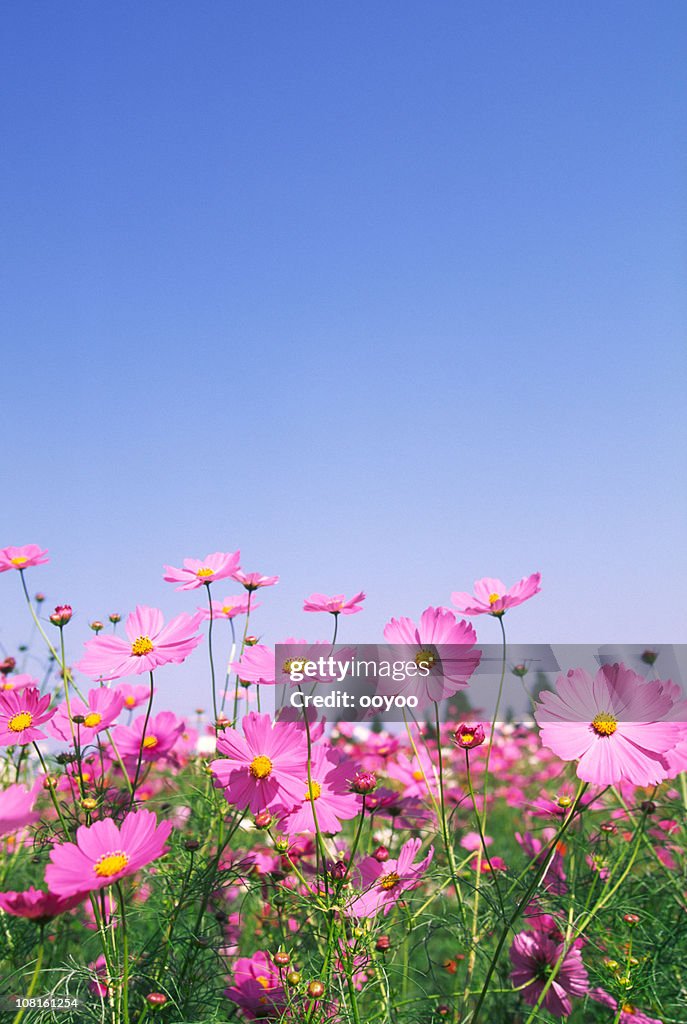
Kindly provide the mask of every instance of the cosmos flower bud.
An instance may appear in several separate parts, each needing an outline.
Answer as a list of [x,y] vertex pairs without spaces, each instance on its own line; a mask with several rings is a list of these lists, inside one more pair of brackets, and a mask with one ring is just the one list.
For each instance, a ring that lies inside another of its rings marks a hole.
[[516,665],[512,667],[512,672],[515,676],[520,678],[524,678],[528,672],[527,664],[522,663]]
[[301,974],[296,971],[292,971],[287,974],[286,979],[289,985],[293,987],[298,985],[301,980]]
[[450,1012],[450,1007],[445,1004],[441,1004],[437,1006],[437,1014],[440,1016],[447,1016]]
[[16,660],[12,657],[6,657],[0,664],[0,672],[4,675],[11,673],[14,669],[16,665]]
[[35,600],[37,604],[42,604],[45,600],[45,594],[41,592],[39,592],[35,594]]
[[472,749],[484,743],[485,739],[485,732],[483,726],[480,724],[471,725],[466,723],[462,723],[454,735],[454,740],[457,746],[463,749]]
[[258,637],[254,635],[250,635],[245,637],[245,645],[250,647],[258,645]]
[[111,624],[116,624],[121,621],[121,614],[117,612],[109,613],[108,617]]
[[638,924],[640,920],[638,915],[634,913],[627,913],[623,915],[623,919],[625,923],[632,927]]
[[184,848],[188,851],[192,852],[200,848],[200,842],[196,839],[187,839],[184,843]]
[[167,996],[165,994],[158,992],[151,992],[145,997],[148,1004],[153,1007],[162,1006],[166,1004],[168,1000]]
[[97,800],[93,798],[84,798],[81,802],[82,808],[88,811],[95,810],[97,807]]
[[45,790],[49,790],[53,788],[57,785],[57,780],[54,776],[48,775],[43,779],[42,788]]
[[656,661],[658,657],[658,652],[650,649],[646,649],[641,655],[641,659],[646,665],[652,666]]
[[77,714],[72,716],[72,720],[75,724],[79,725],[83,725],[85,722],[85,716],[81,714]]
[[617,834],[617,827],[614,823],[610,822],[604,822],[599,825],[601,831],[607,834],[613,835]]
[[329,871],[332,878],[338,881],[344,880],[347,872],[347,865],[342,861],[335,861],[330,867]]
[[261,811],[255,816],[254,821],[256,828],[264,830],[270,828],[273,822],[273,815],[268,811]]
[[380,846],[374,851],[373,856],[379,863],[383,863],[388,860],[390,855],[388,849],[384,846]]
[[358,771],[351,781],[350,788],[352,792],[361,795],[365,795],[374,792],[377,786],[377,780],[373,771]]
[[273,959],[275,964],[280,967],[286,967],[290,962],[290,954],[285,951],[279,951],[274,954]]
[[379,951],[386,951],[390,949],[391,945],[390,939],[388,935],[381,935],[377,938],[376,945],[376,949]]
[[52,624],[59,627],[66,625],[70,620],[72,616],[72,607],[68,605],[57,605],[49,617]]
[[320,980],[313,980],[308,984],[307,991],[308,996],[315,999],[319,999],[325,994],[325,986]]
[[650,800],[646,800],[641,803],[640,808],[645,815],[650,815],[655,813],[656,809],[656,804]]
[[288,840],[284,838],[280,838],[275,841],[275,850],[280,854],[285,854],[288,850],[289,847]]
[[98,634],[104,627],[104,623],[99,620],[93,620],[89,625],[91,630]]

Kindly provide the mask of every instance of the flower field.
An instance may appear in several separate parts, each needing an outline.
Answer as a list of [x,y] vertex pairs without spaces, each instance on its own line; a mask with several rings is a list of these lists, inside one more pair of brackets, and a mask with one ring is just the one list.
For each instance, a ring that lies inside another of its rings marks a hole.
[[[298,1024],[524,1024],[565,1019],[576,1024],[684,1024],[687,1019],[687,702],[677,682],[661,676],[660,660],[646,650],[644,675],[624,664],[604,665],[594,675],[574,666],[532,698],[532,715],[523,723],[502,720],[500,697],[513,674],[528,686],[527,669],[509,660],[508,623],[525,601],[546,599],[538,572],[509,587],[492,577],[477,581],[473,591],[443,595],[414,622],[391,609],[382,640],[411,647],[424,671],[419,708],[400,724],[330,722],[314,709],[276,714],[268,711],[281,666],[259,636],[269,626],[269,592],[279,578],[242,570],[238,550],[165,566],[160,584],[185,592],[189,610],[173,618],[145,605],[91,624],[93,636],[80,651],[70,641],[71,606],[51,607],[38,588],[46,551],[30,545],[0,550],[3,602],[25,601],[44,670],[40,678],[25,672],[24,651],[7,652],[0,668],[0,927],[0,1008],[7,1021],[178,1022],[270,1021]],[[330,645],[354,641],[351,616],[364,610],[365,593],[352,596],[312,593],[302,604]],[[164,679],[190,657],[212,713],[186,721],[165,705]],[[468,711],[482,644],[501,644],[499,699],[491,716],[477,719]],[[458,665],[438,683],[433,654],[445,644],[462,650]]]

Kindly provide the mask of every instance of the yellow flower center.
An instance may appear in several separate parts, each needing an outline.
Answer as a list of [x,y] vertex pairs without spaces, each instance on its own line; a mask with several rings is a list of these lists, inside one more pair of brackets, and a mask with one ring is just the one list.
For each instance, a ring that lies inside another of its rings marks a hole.
[[380,877],[379,886],[383,891],[388,891],[394,889],[400,882],[400,876],[395,872],[390,872]]
[[304,795],[304,800],[309,801],[318,799],[321,794],[321,786],[317,781],[313,780],[311,784],[309,784]]
[[127,707],[133,707],[135,704],[135,698],[130,695],[125,698],[124,702]]
[[572,802],[572,798],[563,794],[562,796],[558,796],[557,801],[557,805],[561,808],[566,808],[570,806]]
[[473,742],[475,737],[474,738],[474,733],[467,732],[463,732],[460,738],[464,743],[469,744]]
[[267,778],[272,773],[272,762],[267,756],[259,755],[254,758],[250,765],[250,772],[253,777],[257,779]]
[[102,719],[102,715],[96,712],[94,712],[89,714],[85,717],[84,724],[86,727],[93,728],[99,724]]
[[591,724],[595,732],[600,736],[609,736],[616,732],[617,726],[617,720],[611,715],[605,712],[601,712],[593,720]]
[[261,975],[256,978],[256,981],[265,989],[270,989],[270,982],[266,977]]
[[4,680],[2,684],[0,684],[0,689],[5,690],[11,690],[14,688],[14,684],[12,682]]
[[491,593],[488,598],[490,606],[492,606],[500,600],[500,595],[496,593]]
[[422,771],[418,769],[418,770],[413,771],[412,776],[414,780],[419,782],[424,780],[424,776]]
[[153,735],[147,735],[143,741],[143,749],[153,749],[157,746],[159,741],[157,737]]
[[223,606],[222,607],[222,613],[227,615],[230,614],[233,609],[234,605],[225,605]]
[[418,667],[427,667],[430,669],[436,664],[437,660],[435,653],[424,648],[415,655],[415,662]]
[[196,575],[201,578],[206,578],[210,576],[214,575],[214,570],[208,567],[203,567],[197,571]]
[[34,717],[28,712],[24,711],[13,716],[9,721],[8,725],[10,730],[17,733],[21,732],[30,727]]
[[150,653],[153,649],[153,645],[149,637],[144,635],[137,637],[133,643],[131,652],[133,656],[139,657]]
[[25,556],[17,556],[11,559],[11,563],[16,566],[21,566],[25,564],[29,559]]
[[629,1003],[624,1003],[622,1006],[622,1012],[632,1015],[636,1014],[636,1007]]
[[129,856],[123,851],[119,850],[111,853],[104,854],[98,858],[93,867],[97,876],[106,878],[110,878],[124,870],[129,862]]
[[290,675],[291,671],[303,672],[306,663],[305,659],[299,658],[294,658],[292,659],[288,659],[283,663],[282,670],[284,674]]

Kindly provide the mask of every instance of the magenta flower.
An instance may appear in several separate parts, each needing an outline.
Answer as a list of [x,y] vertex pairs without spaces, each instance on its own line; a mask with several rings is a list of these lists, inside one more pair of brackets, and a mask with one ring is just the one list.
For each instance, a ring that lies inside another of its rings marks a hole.
[[38,687],[38,680],[29,674],[21,673],[20,674],[4,675],[0,675],[0,692],[17,691],[31,687]]
[[150,718],[144,735],[145,714],[140,715],[129,725],[119,725],[113,730],[112,739],[124,761],[137,762],[140,750],[143,762],[152,762],[168,756],[185,729],[185,722],[170,711],[162,711]]
[[347,600],[343,595],[328,596],[318,593],[313,593],[304,602],[303,610],[307,612],[326,612],[336,615],[349,615],[362,611],[362,604],[366,596],[364,592],[360,592]]
[[302,803],[304,784],[304,772],[307,787],[307,750],[304,729],[295,723],[271,722],[270,715],[251,712],[242,719],[244,737],[235,729],[226,729],[217,739],[217,752],[223,756],[212,762],[211,769],[220,787],[224,788],[226,800],[240,808],[247,808],[254,814],[276,805],[290,809]]
[[404,892],[417,888],[433,857],[434,847],[430,848],[424,859],[417,864],[413,863],[422,845],[419,838],[411,838],[403,844],[397,860],[389,859],[381,863],[373,856],[368,856],[362,860],[354,875],[355,884],[363,892],[348,906],[348,913],[356,917],[371,917],[383,910],[386,916]]
[[489,614],[499,617],[503,615],[507,609],[521,604],[532,597],[540,591],[541,574],[537,572],[520,580],[509,589],[499,578],[484,578],[474,582],[474,595],[463,592],[455,592],[451,595],[453,603],[461,613],[469,615]]
[[[248,598],[246,594],[237,596],[228,596],[220,600],[214,600],[211,602],[212,606],[212,615],[213,619],[223,619],[230,620],[240,615],[248,613]],[[204,620],[210,619],[210,613],[209,608],[206,607],[197,609]],[[251,610],[254,610],[260,606],[258,602],[251,602]]]
[[47,557],[47,550],[42,550],[38,545],[31,544],[22,546],[9,546],[0,550],[0,573],[11,569],[20,570],[46,563],[50,560]]
[[18,691],[0,692],[0,745],[9,746],[18,744],[22,745],[45,738],[45,734],[37,727],[49,721],[55,713],[56,708],[50,708],[50,694],[42,696],[36,687],[29,687]]
[[[510,957],[513,964],[511,979],[514,986],[521,988],[521,993],[527,1005],[535,1005],[546,983],[552,968],[556,965],[563,950],[563,945],[542,932],[526,932],[519,932],[514,938],[510,951]],[[559,970],[544,999],[543,1006],[556,1017],[568,1016],[573,1008],[569,996],[583,997],[589,989],[588,976],[582,960],[579,948],[573,946],[568,951]]]
[[451,609],[430,607],[422,613],[418,626],[410,618],[391,619],[384,628],[384,637],[388,643],[420,648],[415,652],[405,652],[409,657],[413,657],[418,667],[425,666],[429,668],[428,674],[407,678],[400,686],[393,681],[379,680],[378,692],[411,693],[419,697],[421,707],[424,702],[438,702],[466,687],[470,677],[480,663],[481,651],[474,648],[476,633],[472,626],[464,620],[458,621]]
[[79,826],[76,835],[76,843],[66,843],[53,847],[45,874],[46,883],[51,892],[60,896],[69,896],[106,887],[126,876],[133,874],[146,865],[162,856],[166,851],[165,844],[173,827],[170,821],[164,821],[158,825],[155,814],[145,810],[127,814],[119,828],[111,818],[102,819],[89,826]]
[[480,724],[475,724],[461,723],[454,734],[454,741],[458,747],[466,750],[475,748],[485,742],[485,732],[484,727]]
[[152,671],[160,666],[170,663],[180,664],[202,640],[202,634],[194,635],[200,621],[200,616],[182,613],[171,620],[165,626],[161,610],[149,607],[138,606],[127,618],[125,625],[126,638],[112,634],[100,635],[84,643],[87,652],[76,667],[85,674],[95,679],[109,680]]
[[656,785],[667,777],[669,767],[666,756],[679,743],[682,732],[681,723],[664,720],[673,707],[673,701],[660,681],[647,682],[630,669],[618,664],[602,666],[593,680],[583,669],[572,670],[565,676],[559,676],[556,684],[557,692],[542,691],[535,713],[542,744],[564,761],[578,760],[577,777],[594,784],[604,786],[626,781],[638,786]]
[[179,583],[175,590],[191,590],[210,583],[214,581],[232,576],[239,569],[240,559],[240,551],[228,553],[218,552],[208,555],[202,560],[190,558],[183,559],[183,569],[165,565],[166,574],[163,578],[165,582]]
[[0,837],[10,834],[40,819],[40,814],[32,809],[36,800],[35,791],[29,791],[23,784],[13,784],[0,791]]
[[661,1020],[647,1015],[641,1011],[633,1004],[628,1001],[626,1001],[619,1007],[616,999],[603,989],[601,987],[590,990],[589,995],[591,999],[604,1005],[616,1012],[620,1009],[620,1014],[617,1018],[618,1024],[664,1024]]
[[229,671],[236,673],[241,681],[264,685],[275,685],[275,652],[267,646],[259,645],[247,646],[238,662],[234,662],[229,665]]
[[250,957],[237,958],[233,967],[233,984],[225,990],[224,995],[239,1006],[250,1019],[263,1019],[280,1015],[286,1005],[286,997],[280,972],[268,955],[262,951],[257,951]]
[[328,746],[317,746],[313,749],[310,774],[312,785],[308,784],[307,765],[302,768],[301,795],[297,805],[282,817],[280,828],[288,835],[316,831],[312,806],[314,802],[319,829],[323,833],[332,835],[341,831],[343,820],[350,820],[358,814],[361,804],[360,798],[351,792],[350,784],[354,773],[351,763],[337,751]]
[[89,690],[86,704],[80,698],[72,698],[70,704],[72,723],[75,717],[84,718],[83,722],[70,725],[66,701],[57,706],[54,716],[48,727],[48,732],[53,736],[71,744],[73,737],[77,737],[81,746],[89,743],[96,734],[109,728],[124,707],[124,696],[116,690],[110,690],[104,686]]
[[55,917],[79,905],[87,897],[85,892],[66,897],[38,890],[32,886],[24,892],[10,891],[0,893],[0,908],[8,914],[18,917],[35,920],[40,924],[44,924]]
[[248,573],[239,570],[232,573],[232,578],[243,585],[247,591],[251,592],[263,587],[272,586],[277,584],[279,580],[279,576],[266,576],[256,572]]

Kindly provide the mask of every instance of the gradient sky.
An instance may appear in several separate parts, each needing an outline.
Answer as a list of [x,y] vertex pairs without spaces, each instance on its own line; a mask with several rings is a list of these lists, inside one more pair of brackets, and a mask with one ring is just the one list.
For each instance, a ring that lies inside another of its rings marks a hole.
[[[347,639],[375,642],[390,615],[415,615],[486,574],[512,581],[540,568],[544,592],[508,619],[518,641],[685,642],[685,341],[686,6],[680,2],[468,2],[142,2],[45,4],[27,0],[3,8],[3,331],[4,339],[2,544],[36,542],[50,549],[51,563],[30,576],[30,585],[77,609],[69,636],[75,659],[89,619],[144,602],[175,612],[195,603],[162,582],[162,563],[241,547],[244,567],[282,575],[281,585],[266,593],[254,626],[267,639],[328,635],[329,624],[301,612],[302,598],[314,590],[369,593],[365,613],[345,622]],[[0,577],[0,640],[9,651],[30,632],[14,573]],[[166,701],[186,711],[206,689],[205,661],[200,651],[185,668],[167,670]],[[484,641],[499,639],[494,620],[479,621]]]

